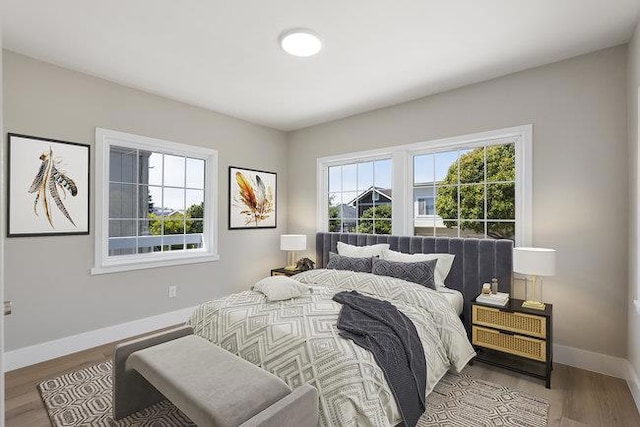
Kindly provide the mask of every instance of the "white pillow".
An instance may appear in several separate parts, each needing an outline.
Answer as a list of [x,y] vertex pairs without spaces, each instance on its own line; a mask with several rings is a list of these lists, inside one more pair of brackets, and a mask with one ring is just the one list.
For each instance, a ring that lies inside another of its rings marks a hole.
[[342,242],[337,242],[337,248],[338,254],[343,256],[361,258],[366,258],[375,256],[382,257],[383,251],[388,250],[390,246],[389,244],[377,244],[366,246],[356,246],[347,244]]
[[455,256],[450,254],[441,253],[423,254],[407,254],[387,249],[383,251],[381,259],[397,262],[412,262],[429,261],[435,259],[437,259],[434,278],[435,284],[437,288],[445,287],[444,281],[448,274],[452,266]]
[[266,297],[268,301],[279,301],[298,297],[304,295],[308,295],[312,292],[309,287],[290,277],[280,275],[276,276],[270,276],[262,279],[255,284],[252,289],[259,292],[263,293]]

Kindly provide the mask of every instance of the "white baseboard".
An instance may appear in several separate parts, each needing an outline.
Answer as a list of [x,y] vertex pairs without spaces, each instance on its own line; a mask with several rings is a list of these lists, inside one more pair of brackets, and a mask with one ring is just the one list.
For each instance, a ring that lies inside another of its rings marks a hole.
[[627,380],[629,377],[629,370],[630,364],[627,359],[617,357],[580,349],[556,344],[553,347],[553,361],[559,363],[623,379]]
[[563,364],[619,378],[626,380],[628,386],[632,395],[639,412],[640,412],[640,377],[631,364],[627,359],[611,356],[580,349],[559,345],[554,345],[554,361]]
[[628,385],[637,407],[640,413],[640,377],[631,364],[629,362],[629,375],[627,381]]
[[195,310],[196,306],[116,325],[95,330],[43,343],[10,351],[4,353],[4,372],[10,371],[73,353],[113,342],[185,322]]

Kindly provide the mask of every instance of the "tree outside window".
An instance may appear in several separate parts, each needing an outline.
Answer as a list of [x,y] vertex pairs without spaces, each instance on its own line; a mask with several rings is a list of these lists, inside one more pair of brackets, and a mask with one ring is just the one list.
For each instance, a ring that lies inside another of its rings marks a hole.
[[505,144],[477,148],[460,155],[458,159],[450,166],[444,178],[438,184],[436,203],[436,212],[443,220],[445,226],[450,229],[459,227],[461,237],[466,237],[464,233],[475,233],[498,239],[515,239],[515,144]]

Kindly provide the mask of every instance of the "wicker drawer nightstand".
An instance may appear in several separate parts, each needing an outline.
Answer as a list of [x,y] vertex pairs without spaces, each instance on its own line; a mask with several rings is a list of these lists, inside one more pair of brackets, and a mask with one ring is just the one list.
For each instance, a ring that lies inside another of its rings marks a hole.
[[500,307],[472,302],[472,343],[478,354],[474,360],[537,377],[546,381],[546,387],[550,389],[550,379],[552,367],[552,304],[547,304],[545,310],[533,310],[521,307],[523,300],[511,299],[505,307]]

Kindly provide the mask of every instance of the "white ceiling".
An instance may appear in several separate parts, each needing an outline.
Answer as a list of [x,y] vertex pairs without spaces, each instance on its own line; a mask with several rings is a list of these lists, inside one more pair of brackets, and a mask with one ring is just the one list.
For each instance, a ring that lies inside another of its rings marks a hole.
[[[640,10],[640,0],[238,0],[0,0],[0,15],[4,48],[106,79],[281,130],[291,130],[390,105],[622,43],[629,40]],[[311,28],[323,38],[324,48],[316,57],[300,58],[287,55],[278,47],[278,36],[285,30],[298,27]]]

